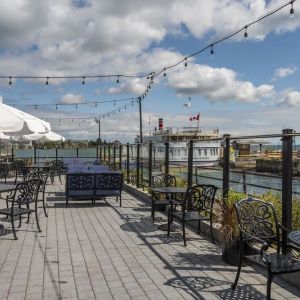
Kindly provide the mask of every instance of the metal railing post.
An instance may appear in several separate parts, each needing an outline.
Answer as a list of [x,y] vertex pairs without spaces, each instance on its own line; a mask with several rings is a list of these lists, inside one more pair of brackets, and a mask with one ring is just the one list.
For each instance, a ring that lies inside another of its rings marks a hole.
[[11,155],[12,163],[14,160],[15,154],[14,153],[14,149],[12,146],[11,151]]
[[106,160],[106,145],[104,145],[103,148],[104,157],[103,158],[105,162]]
[[229,186],[229,178],[230,160],[230,152],[229,154],[230,148],[230,135],[228,134],[224,134],[223,136],[224,140],[223,155],[223,199],[227,199],[228,198]]
[[193,184],[193,155],[194,141],[192,140],[190,140],[188,146],[189,147],[188,150],[188,187],[191,187]]
[[247,194],[247,190],[246,175],[245,170],[242,171],[243,185],[243,193],[246,194]]
[[99,158],[101,162],[103,154],[102,151],[103,153],[102,149],[103,151],[103,146],[100,145],[99,147],[100,149],[99,148],[100,152],[100,155]]
[[[293,133],[293,129],[283,129],[282,131],[283,135],[282,140],[282,225],[288,229],[292,229],[292,188],[293,166],[293,159],[292,155],[293,141],[293,137],[285,135]],[[287,248],[287,232],[283,229],[282,238],[282,250],[285,255],[288,249]]]
[[130,165],[129,150],[129,144],[128,142],[126,146],[127,150],[127,154],[126,152],[127,157],[127,161],[126,165],[127,169],[126,168],[127,174],[127,183],[131,182],[130,181]]
[[56,146],[55,157],[56,163],[58,160],[58,148]]
[[119,149],[119,169],[122,170],[122,151],[123,147],[122,144],[120,144]]
[[100,159],[99,158],[99,155],[98,157],[99,153],[99,148],[97,144],[96,149],[96,160]]
[[36,165],[37,161],[36,148],[35,146],[34,148],[34,162]]
[[111,160],[111,147],[112,146],[108,145],[108,161],[110,164]]
[[165,173],[168,174],[169,174],[169,143],[167,143],[169,142],[165,143]]
[[136,168],[136,185],[138,189],[140,180],[140,177],[139,179],[140,175],[140,143],[137,143],[137,153]]
[[113,162],[115,165],[116,161],[116,147],[117,146],[113,145]]
[[149,145],[149,165],[148,170],[149,174],[148,181],[148,187],[151,188],[152,182],[152,156],[153,146],[153,142],[150,142]]
[[79,155],[79,148],[76,148],[76,156],[78,159]]

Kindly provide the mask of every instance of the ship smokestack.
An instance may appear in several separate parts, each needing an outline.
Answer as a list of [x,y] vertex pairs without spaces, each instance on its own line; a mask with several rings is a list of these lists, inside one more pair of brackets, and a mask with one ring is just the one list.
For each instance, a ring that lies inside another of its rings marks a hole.
[[162,130],[163,128],[163,118],[159,118],[159,130]]

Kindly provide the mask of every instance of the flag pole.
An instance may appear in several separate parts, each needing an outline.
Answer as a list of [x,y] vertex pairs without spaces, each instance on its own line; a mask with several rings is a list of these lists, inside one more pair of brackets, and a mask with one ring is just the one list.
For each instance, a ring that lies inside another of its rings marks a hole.
[[199,124],[200,116],[200,112],[198,112],[197,119],[197,133],[199,130]]

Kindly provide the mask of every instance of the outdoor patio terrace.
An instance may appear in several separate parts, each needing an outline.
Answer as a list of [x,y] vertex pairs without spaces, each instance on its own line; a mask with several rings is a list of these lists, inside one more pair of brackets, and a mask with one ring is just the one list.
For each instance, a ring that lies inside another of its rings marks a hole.
[[[157,229],[158,222],[153,224],[150,217],[150,204],[123,191],[121,208],[114,198],[108,198],[106,202],[98,201],[95,206],[88,202],[70,202],[69,207],[65,208],[64,186],[57,179],[54,185],[47,185],[48,219],[40,208],[40,220],[42,232],[38,233],[33,215],[28,225],[24,221],[17,233],[19,239],[15,240],[9,230],[11,223],[0,220],[7,230],[0,238],[0,299],[157,299],[264,299],[266,294],[266,278],[262,270],[244,266],[236,292],[229,288],[236,275],[236,268],[222,262],[220,248],[205,237],[188,230],[188,246],[184,247],[180,230],[168,238],[165,232]],[[299,299],[300,291],[279,278],[275,278],[272,288],[272,299]],[[161,217],[162,223],[167,219],[165,215],[157,213],[157,217]],[[1,206],[5,205],[5,201],[1,201]]]

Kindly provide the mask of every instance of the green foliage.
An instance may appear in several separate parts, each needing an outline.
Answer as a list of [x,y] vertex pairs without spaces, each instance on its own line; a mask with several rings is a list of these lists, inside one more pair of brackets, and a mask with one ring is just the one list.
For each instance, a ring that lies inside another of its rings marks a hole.
[[[234,204],[240,200],[247,197],[247,195],[243,193],[237,192],[231,190],[228,195],[228,199],[226,201],[218,200],[215,206],[214,217],[215,215],[215,221],[221,225],[220,229],[222,234],[223,242],[226,244],[237,238],[239,233],[237,219]],[[278,218],[279,223],[281,223],[282,217],[282,204],[280,194],[272,191],[267,192],[259,195],[254,195],[255,197],[265,201],[273,204]],[[293,204],[292,219],[292,230],[300,230],[300,199],[295,197],[294,196],[292,206]]]

